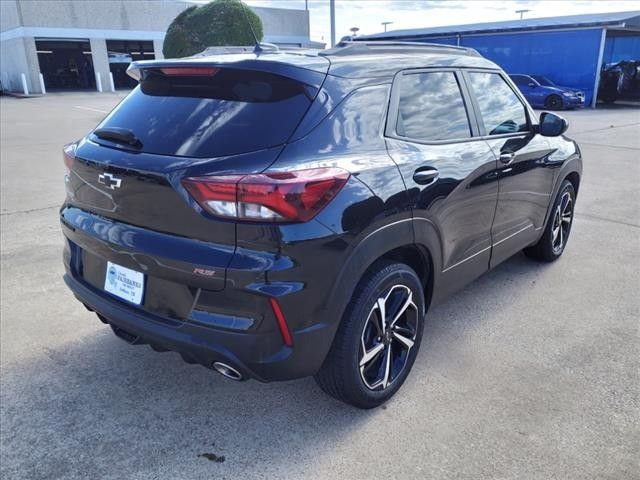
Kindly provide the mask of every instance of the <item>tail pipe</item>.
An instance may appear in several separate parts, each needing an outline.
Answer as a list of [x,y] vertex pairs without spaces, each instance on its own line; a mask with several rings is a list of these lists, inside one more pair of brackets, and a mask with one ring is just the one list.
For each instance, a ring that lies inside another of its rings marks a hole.
[[222,362],[214,362],[213,367],[216,371],[225,377],[235,381],[239,381],[243,379],[242,375],[239,371],[227,364]]

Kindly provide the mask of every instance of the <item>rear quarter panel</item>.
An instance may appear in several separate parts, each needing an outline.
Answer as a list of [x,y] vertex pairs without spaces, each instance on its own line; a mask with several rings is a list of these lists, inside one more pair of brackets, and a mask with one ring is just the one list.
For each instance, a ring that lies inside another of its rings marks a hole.
[[[356,262],[350,261],[356,246],[375,231],[386,225],[396,223],[403,226],[396,238],[404,243],[412,243],[413,238],[405,186],[396,166],[387,153],[383,135],[390,89],[389,83],[364,86],[350,93],[316,126],[307,134],[287,146],[269,171],[278,171],[322,167],[337,167],[351,172],[351,177],[339,194],[311,222],[290,225],[238,224],[237,231],[238,247],[228,275],[247,288],[262,289],[280,285],[279,300],[293,330],[312,328],[319,322],[332,324],[336,327],[354,287],[368,265],[366,258]],[[244,262],[261,257],[269,257],[273,260],[248,271],[242,266]],[[277,269],[275,259],[286,259]],[[379,251],[371,249],[372,254],[380,255]]]

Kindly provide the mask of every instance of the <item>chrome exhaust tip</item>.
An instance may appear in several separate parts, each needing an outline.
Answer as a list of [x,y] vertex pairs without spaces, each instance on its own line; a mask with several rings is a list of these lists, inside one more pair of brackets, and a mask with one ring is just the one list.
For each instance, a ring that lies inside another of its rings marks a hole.
[[217,372],[226,377],[232,380],[238,381],[242,380],[242,374],[238,371],[232,367],[222,362],[214,362],[213,367]]

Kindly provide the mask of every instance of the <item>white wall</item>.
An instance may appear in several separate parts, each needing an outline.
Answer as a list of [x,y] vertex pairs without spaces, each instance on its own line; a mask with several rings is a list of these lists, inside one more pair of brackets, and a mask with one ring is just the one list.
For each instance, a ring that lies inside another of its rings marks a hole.
[[[176,0],[0,0],[0,74],[5,90],[22,91],[20,74],[25,72],[30,92],[40,93],[39,69],[34,37],[90,39],[94,69],[101,74],[103,88],[107,90],[109,68],[105,39],[122,40],[153,40],[156,58],[162,58],[162,46],[164,35],[171,21],[183,10],[194,4]],[[300,9],[253,8],[263,22],[264,40],[268,42],[287,44],[304,44],[309,41],[309,11]]]
[[171,21],[183,10],[192,4],[180,1],[160,0],[18,0],[22,18],[21,25],[25,27],[50,27],[136,30],[165,31]]
[[0,0],[0,32],[3,32],[13,28],[19,27],[21,25],[18,4],[16,0]]
[[35,43],[33,37],[22,37],[0,42],[0,79],[5,90],[22,92],[21,73],[25,73],[27,80],[27,85],[30,93],[40,93],[40,87],[38,73],[37,55],[35,49]]

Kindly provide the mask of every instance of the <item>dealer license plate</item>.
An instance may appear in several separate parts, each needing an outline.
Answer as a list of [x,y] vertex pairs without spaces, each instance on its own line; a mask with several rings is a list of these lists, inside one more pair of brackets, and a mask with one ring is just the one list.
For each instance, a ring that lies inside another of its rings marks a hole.
[[104,290],[120,298],[137,305],[141,305],[144,291],[144,274],[127,268],[111,262],[107,262],[106,274],[105,277]]

